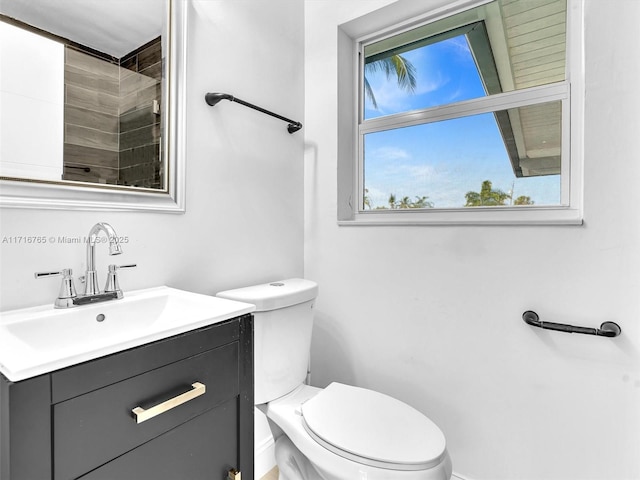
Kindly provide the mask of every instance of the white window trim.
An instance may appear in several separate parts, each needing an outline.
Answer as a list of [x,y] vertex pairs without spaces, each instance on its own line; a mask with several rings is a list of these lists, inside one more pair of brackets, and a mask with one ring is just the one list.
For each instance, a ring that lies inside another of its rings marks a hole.
[[[490,207],[470,207],[450,209],[413,209],[375,210],[359,211],[362,195],[362,165],[357,153],[361,151],[359,130],[359,80],[358,49],[362,42],[380,34],[409,28],[416,24],[434,21],[489,2],[486,0],[463,0],[452,3],[445,0],[433,0],[433,8],[427,14],[416,10],[420,7],[410,0],[402,0],[339,26],[338,33],[338,224],[344,226],[425,225],[581,225],[583,221],[583,176],[584,76],[583,0],[567,0],[567,80],[553,86],[535,87],[438,107],[439,120],[458,117],[461,113],[468,114],[484,113],[514,99],[523,106],[543,96],[546,100],[562,100],[563,132],[570,131],[570,142],[562,143],[562,158],[569,158],[571,162],[561,162],[562,206]],[[390,117],[399,127],[422,123],[426,115],[432,115],[435,109],[385,116],[385,127],[376,119],[367,120],[362,132],[368,133],[388,128]],[[519,106],[509,102],[509,107]]]

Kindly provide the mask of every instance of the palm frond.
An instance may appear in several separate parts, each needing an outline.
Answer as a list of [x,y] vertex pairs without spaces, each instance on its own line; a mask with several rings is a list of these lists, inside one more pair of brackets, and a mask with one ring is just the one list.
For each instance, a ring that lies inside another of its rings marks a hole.
[[365,76],[364,81],[365,96],[370,99],[373,105],[374,109],[378,109],[377,103],[372,89],[366,77]]
[[374,93],[366,77],[367,72],[371,74],[380,71],[384,73],[388,79],[395,76],[399,87],[413,94],[417,85],[416,70],[412,63],[400,55],[391,55],[391,56],[365,64],[365,70],[364,87],[366,97],[370,99],[375,109],[378,108]]
[[[389,61],[392,65],[397,78],[398,84],[400,87],[412,93],[415,91],[416,85],[415,67],[403,57],[400,55],[396,55],[389,57]],[[387,77],[391,77],[391,74],[387,72]]]

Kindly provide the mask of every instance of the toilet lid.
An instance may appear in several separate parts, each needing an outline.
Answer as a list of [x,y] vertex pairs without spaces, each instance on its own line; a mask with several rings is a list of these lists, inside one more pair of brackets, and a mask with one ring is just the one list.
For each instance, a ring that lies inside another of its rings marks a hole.
[[335,453],[354,461],[378,467],[399,470],[419,470],[431,468],[441,462],[445,455],[445,439],[441,430],[428,418],[410,406],[398,400],[378,392],[334,382],[315,396],[302,404],[301,409],[305,429],[316,441]]

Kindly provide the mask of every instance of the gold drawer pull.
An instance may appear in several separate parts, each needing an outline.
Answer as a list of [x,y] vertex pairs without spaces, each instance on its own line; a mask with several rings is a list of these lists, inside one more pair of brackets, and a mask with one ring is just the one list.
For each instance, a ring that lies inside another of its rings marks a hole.
[[137,407],[132,410],[138,424],[143,422],[168,411],[176,407],[202,395],[206,392],[206,386],[198,381],[192,384],[192,390],[188,391],[145,410],[143,407]]

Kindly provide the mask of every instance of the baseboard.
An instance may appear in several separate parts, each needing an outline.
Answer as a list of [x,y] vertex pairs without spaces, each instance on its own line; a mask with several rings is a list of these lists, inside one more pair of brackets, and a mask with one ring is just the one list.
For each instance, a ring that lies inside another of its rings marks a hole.
[[259,480],[262,477],[276,466],[275,455],[275,444],[272,436],[268,436],[259,441],[256,441],[254,455],[254,477]]

